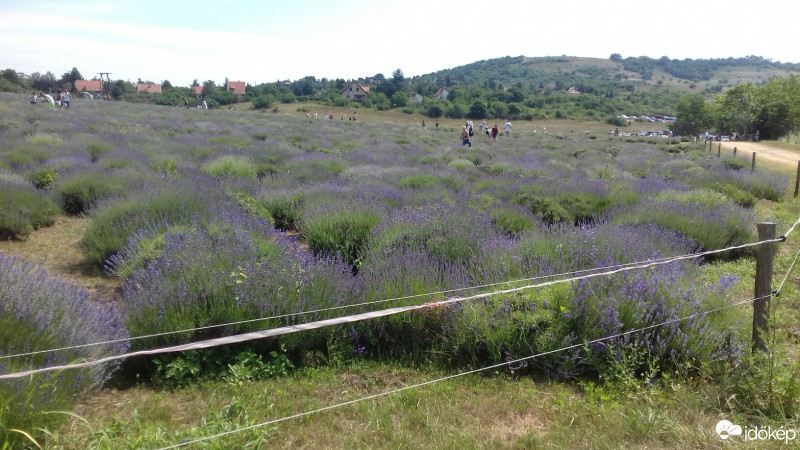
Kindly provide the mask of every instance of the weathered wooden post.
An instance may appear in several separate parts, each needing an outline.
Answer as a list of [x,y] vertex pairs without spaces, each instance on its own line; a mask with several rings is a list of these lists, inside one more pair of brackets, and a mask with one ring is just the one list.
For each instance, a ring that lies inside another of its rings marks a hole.
[[755,170],[756,160],[756,152],[753,152],[752,156],[751,171],[753,171]]
[[721,141],[718,145],[718,158],[720,158],[721,154]]
[[[767,350],[765,338],[768,334],[768,320],[770,304],[774,253],[774,242],[760,244],[757,251],[756,261],[755,288],[754,293],[755,300],[753,306],[752,352]],[[771,222],[757,223],[758,237],[759,241],[775,239],[776,224]]]
[[795,187],[794,194],[794,198],[798,197],[798,192],[800,189],[800,161],[798,161],[798,166],[797,170]]

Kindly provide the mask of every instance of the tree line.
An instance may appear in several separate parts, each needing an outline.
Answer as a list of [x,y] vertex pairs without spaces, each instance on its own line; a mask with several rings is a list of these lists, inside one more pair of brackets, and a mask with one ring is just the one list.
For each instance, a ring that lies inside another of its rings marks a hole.
[[766,84],[759,86],[748,83],[738,85],[719,95],[711,103],[699,94],[684,95],[678,101],[676,107],[676,121],[671,127],[678,135],[697,135],[710,130],[720,134],[736,134],[745,138],[753,138],[757,132],[761,139],[777,139],[800,128],[800,76],[792,75],[788,77],[772,77]]

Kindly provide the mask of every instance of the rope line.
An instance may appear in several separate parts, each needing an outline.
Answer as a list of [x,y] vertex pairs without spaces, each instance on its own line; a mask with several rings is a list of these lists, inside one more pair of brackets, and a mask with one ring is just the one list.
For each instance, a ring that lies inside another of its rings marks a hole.
[[121,342],[129,342],[151,338],[224,327],[292,317],[344,309],[367,306],[416,298],[432,296],[518,283],[585,273],[601,270],[618,269],[629,267],[636,267],[643,264],[649,265],[658,264],[664,261],[673,262],[676,258],[691,259],[732,250],[755,246],[765,243],[785,241],[788,234],[792,232],[800,219],[784,235],[779,238],[715,250],[647,260],[561,273],[487,284],[398,297],[354,304],[336,306],[273,316],[205,326],[173,331],[169,331],[139,336],[62,347],[58,348],[7,355],[0,355],[0,360],[95,346],[113,344]]
[[636,269],[644,269],[659,265],[664,265],[683,260],[691,259],[728,250],[739,249],[771,242],[780,242],[778,238],[755,243],[745,244],[728,248],[669,258],[665,260],[574,277],[528,285],[464,297],[456,297],[436,302],[392,308],[336,318],[281,327],[206,340],[180,345],[140,351],[106,357],[82,362],[48,367],[0,375],[0,380],[18,378],[34,374],[69,369],[84,368],[131,357],[177,352],[209,348],[287,334],[330,326],[356,322],[427,308],[434,308],[499,295],[512,293],[564,283],[577,281],[611,275]]
[[298,418],[369,400],[452,379],[489,370],[521,363],[540,357],[611,340],[636,333],[706,315],[745,304],[749,304],[761,299],[770,297],[772,294],[758,298],[754,298],[734,303],[710,310],[701,312],[636,329],[631,330],[604,337],[583,342],[525,357],[459,373],[387,391],[382,392],[351,400],[267,421],[261,423],[200,438],[161,448],[160,450],[167,450],[222,437],[232,434]]

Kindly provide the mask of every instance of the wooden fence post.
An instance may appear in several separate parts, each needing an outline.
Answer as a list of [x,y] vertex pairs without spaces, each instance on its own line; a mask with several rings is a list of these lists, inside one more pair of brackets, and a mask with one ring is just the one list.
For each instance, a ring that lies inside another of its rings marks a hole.
[[800,189],[800,161],[798,161],[798,165],[796,179],[794,194],[794,197],[797,198],[798,196],[798,192]]
[[[774,242],[759,245],[757,252],[756,259],[755,288],[754,293],[755,300],[753,306],[752,350],[753,352],[766,350],[765,338],[768,334],[768,321],[770,305],[774,252]],[[775,239],[776,224],[771,222],[757,223],[759,241]]]
[[756,152],[753,152],[752,156],[751,171],[753,171],[755,170],[756,160]]
[[720,158],[721,154],[721,141],[718,145],[718,158]]

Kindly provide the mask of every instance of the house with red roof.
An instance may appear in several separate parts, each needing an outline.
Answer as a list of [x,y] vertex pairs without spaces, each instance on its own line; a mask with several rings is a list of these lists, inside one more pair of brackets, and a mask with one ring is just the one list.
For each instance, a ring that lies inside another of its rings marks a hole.
[[446,100],[448,97],[450,92],[447,88],[441,87],[443,88],[439,88],[433,96],[434,98],[442,100]]
[[356,81],[351,81],[345,85],[341,92],[342,95],[347,98],[351,101],[361,101],[368,95],[370,91],[368,86],[362,86]]
[[203,92],[203,86],[197,85],[191,87],[192,96],[193,95],[197,98],[202,98]]
[[226,87],[226,91],[231,92],[237,95],[245,95],[245,82],[239,81],[228,81]]
[[75,80],[75,90],[78,92],[103,92],[103,80]]
[[162,87],[160,84],[150,83],[137,83],[137,93],[150,93],[154,94],[158,93],[158,94],[162,93]]

